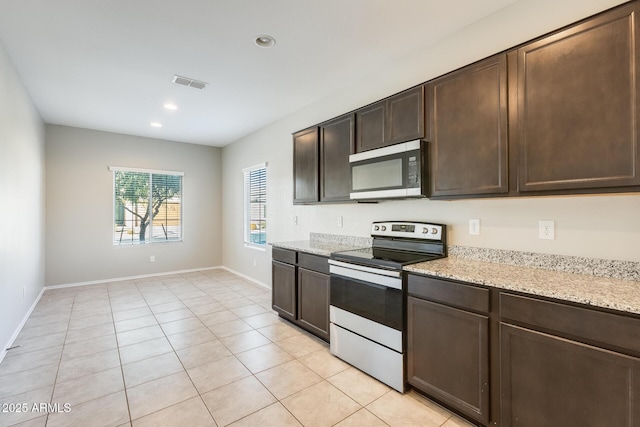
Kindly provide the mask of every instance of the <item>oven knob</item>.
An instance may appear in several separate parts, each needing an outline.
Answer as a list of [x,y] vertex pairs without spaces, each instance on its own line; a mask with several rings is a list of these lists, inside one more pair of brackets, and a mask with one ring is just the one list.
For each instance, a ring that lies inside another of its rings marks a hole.
[[386,226],[382,226],[382,231],[386,231]]
[[377,225],[375,226],[374,227],[374,231],[379,231],[380,227]]
[[422,230],[423,235],[424,234],[427,234],[429,232],[428,228],[424,227]]
[[435,228],[432,228],[431,230],[431,234],[437,234],[438,232],[439,231]]

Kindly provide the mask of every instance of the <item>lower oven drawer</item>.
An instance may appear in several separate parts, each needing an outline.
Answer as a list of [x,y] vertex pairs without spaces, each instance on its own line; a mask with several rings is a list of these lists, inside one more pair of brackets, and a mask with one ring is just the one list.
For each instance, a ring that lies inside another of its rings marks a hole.
[[330,322],[338,325],[343,328],[381,344],[399,353],[403,353],[403,345],[402,332],[400,331],[362,317],[332,305],[329,307],[330,315]]
[[401,393],[405,391],[404,370],[404,355],[390,349],[331,323],[330,326],[330,352],[336,356],[375,378],[395,389]]

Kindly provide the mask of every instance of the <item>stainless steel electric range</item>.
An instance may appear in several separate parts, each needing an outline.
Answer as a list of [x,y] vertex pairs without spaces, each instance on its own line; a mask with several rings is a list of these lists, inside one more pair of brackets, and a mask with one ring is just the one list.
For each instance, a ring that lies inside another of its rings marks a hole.
[[332,253],[330,259],[330,349],[331,353],[401,392],[405,392],[405,372],[404,361],[406,318],[406,287],[404,283],[402,269],[406,265],[446,257],[446,225],[430,223],[390,221],[386,222],[373,222],[371,230],[373,244],[371,248]]

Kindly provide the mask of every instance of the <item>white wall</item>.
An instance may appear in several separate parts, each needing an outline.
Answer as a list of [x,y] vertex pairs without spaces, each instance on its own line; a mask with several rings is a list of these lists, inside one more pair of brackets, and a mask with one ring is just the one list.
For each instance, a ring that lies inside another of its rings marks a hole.
[[[242,168],[268,161],[268,203],[267,210],[268,238],[270,242],[308,239],[308,232],[369,236],[369,224],[375,220],[419,220],[441,222],[449,225],[449,244],[540,252],[601,258],[640,261],[640,222],[637,218],[640,211],[640,195],[589,196],[485,199],[450,201],[410,200],[385,202],[378,204],[349,204],[310,206],[293,206],[292,201],[292,150],[291,133],[347,112],[501,51],[621,3],[616,0],[544,0],[534,2],[523,0],[407,57],[402,61],[368,74],[364,71],[361,79],[343,90],[309,106],[223,149],[223,227],[224,265],[265,283],[270,284],[270,248],[264,253],[242,247]],[[537,239],[537,220],[556,220],[556,240],[550,241]],[[481,236],[468,236],[468,221],[478,217],[481,221]],[[337,216],[344,216],[344,228],[337,228]],[[295,214],[300,220],[294,227],[292,219]]]
[[[215,266],[220,265],[222,260],[220,244],[221,211],[219,202],[221,197],[221,169],[219,148],[54,125],[46,125],[46,177],[47,181],[46,222],[46,285],[78,283]],[[183,242],[124,246],[113,246],[113,173],[108,170],[108,166],[119,166],[184,172],[183,187]],[[150,263],[150,254],[155,256],[155,263]]]
[[44,125],[3,46],[0,43],[0,346],[0,360],[3,355],[3,351],[44,286],[44,226],[45,185],[44,178]]

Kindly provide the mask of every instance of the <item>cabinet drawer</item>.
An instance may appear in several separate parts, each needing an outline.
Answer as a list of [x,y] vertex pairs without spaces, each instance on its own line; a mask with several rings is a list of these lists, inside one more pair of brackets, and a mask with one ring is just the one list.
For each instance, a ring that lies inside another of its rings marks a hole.
[[298,265],[303,268],[325,274],[329,274],[329,269],[328,258],[322,256],[309,254],[300,252],[298,255]]
[[414,296],[445,304],[478,312],[489,313],[489,290],[461,283],[410,274],[408,277],[408,293]]
[[506,293],[500,293],[500,315],[502,320],[515,322],[546,331],[555,332],[565,337],[603,345],[612,349],[625,352],[631,351],[634,355],[640,355],[640,319],[596,310]]
[[297,264],[297,251],[273,247],[272,250],[272,260],[278,261],[290,264]]

